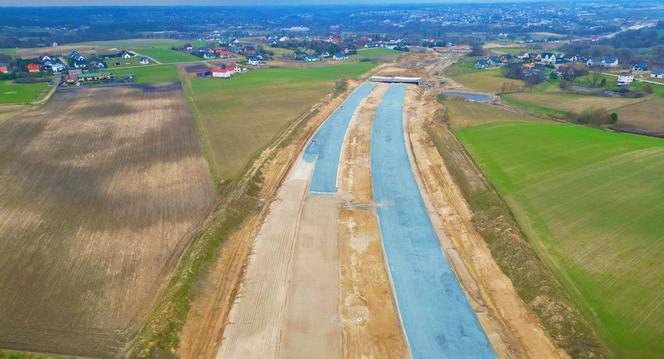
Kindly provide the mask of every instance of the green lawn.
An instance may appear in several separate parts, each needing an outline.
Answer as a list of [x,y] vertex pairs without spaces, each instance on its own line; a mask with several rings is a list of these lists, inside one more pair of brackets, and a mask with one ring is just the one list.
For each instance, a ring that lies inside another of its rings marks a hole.
[[14,48],[0,48],[0,54],[3,54],[11,56],[12,58],[16,58],[16,49]]
[[662,281],[664,277],[664,241],[662,237],[664,228],[664,140],[612,132],[572,125],[532,123],[498,123],[460,129],[457,133],[474,158],[509,205],[539,255],[554,271],[566,290],[595,328],[615,357],[658,358],[664,351],[664,307]]
[[[127,59],[123,58],[111,58],[104,60],[108,67],[109,68],[115,68],[129,66],[142,66],[139,62],[140,58],[139,56],[135,56]],[[117,66],[116,63],[120,63]]]
[[650,85],[653,91],[653,94],[657,96],[664,97],[664,84],[657,84],[638,82],[636,82],[632,84],[631,88],[639,90],[643,90],[643,89],[646,85]]
[[367,58],[388,57],[394,57],[398,56],[401,52],[386,48],[369,48],[365,49],[359,49],[356,56],[359,58]]
[[109,71],[118,76],[129,75],[134,75],[134,81],[137,83],[149,83],[170,82],[179,81],[179,78],[176,65],[170,64],[164,64],[160,65],[143,65],[143,67],[121,68],[116,68],[109,70]]
[[475,68],[475,62],[484,57],[466,57],[444,70],[445,74],[455,81],[472,90],[481,91],[491,93],[498,93],[504,90],[511,92],[523,88],[524,82],[520,80],[510,79],[504,77],[500,68],[481,70]]
[[494,48],[489,50],[492,51],[498,54],[503,54],[518,55],[520,52],[525,51],[529,53],[539,53],[545,50],[539,50],[530,48],[516,47],[506,47],[502,48]]
[[48,84],[43,82],[28,84],[16,84],[9,80],[0,81],[0,103],[5,104],[29,104],[38,98],[48,90]]
[[185,90],[192,103],[195,114],[205,135],[206,152],[216,177],[233,179],[240,175],[243,169],[256,153],[266,146],[280,131],[334,88],[334,81],[343,77],[356,77],[372,69],[376,65],[369,63],[349,63],[336,65],[299,68],[266,68],[242,74],[228,80],[208,78],[195,78],[185,81]]
[[162,63],[190,62],[193,61],[203,61],[203,59],[187,53],[175,51],[168,48],[132,48],[132,51],[142,55],[150,57]]

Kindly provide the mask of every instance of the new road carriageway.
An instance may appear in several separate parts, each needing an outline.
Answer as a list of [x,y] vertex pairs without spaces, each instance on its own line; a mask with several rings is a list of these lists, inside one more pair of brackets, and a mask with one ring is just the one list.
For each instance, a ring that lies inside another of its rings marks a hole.
[[[371,135],[371,162],[372,184],[383,247],[400,317],[410,350],[414,359],[427,358],[495,358],[496,356],[443,251],[430,219],[417,185],[408,156],[404,137],[403,108],[407,85],[396,84],[391,86],[383,96],[376,112]],[[355,111],[364,99],[373,89],[374,85],[365,82],[344,103],[319,129],[305,150],[303,160],[315,164],[308,191],[312,194],[335,194],[340,155],[347,129]]]

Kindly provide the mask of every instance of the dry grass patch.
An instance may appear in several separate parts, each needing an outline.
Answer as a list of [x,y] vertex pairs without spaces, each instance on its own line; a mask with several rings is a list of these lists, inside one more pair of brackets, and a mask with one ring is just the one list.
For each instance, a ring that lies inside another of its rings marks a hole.
[[548,108],[560,111],[567,112],[580,113],[589,108],[603,108],[609,111],[615,110],[624,106],[632,105],[644,101],[644,98],[631,98],[588,96],[560,93],[513,93],[505,96],[507,97],[525,103],[534,105],[543,108]]
[[487,123],[514,121],[541,121],[541,120],[523,112],[511,111],[504,108],[492,105],[467,101],[455,98],[450,98],[443,101],[446,111],[445,119],[452,129],[457,129],[475,126]]
[[617,112],[619,116],[619,121],[616,127],[622,129],[630,131],[641,132],[648,134],[659,136],[664,136],[664,98],[658,97],[653,97],[640,103],[620,108]]

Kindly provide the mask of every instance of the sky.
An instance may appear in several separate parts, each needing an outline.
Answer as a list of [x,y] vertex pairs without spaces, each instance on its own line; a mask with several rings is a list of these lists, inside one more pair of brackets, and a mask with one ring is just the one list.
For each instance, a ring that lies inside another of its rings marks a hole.
[[0,0],[0,6],[105,6],[135,6],[140,5],[144,6],[157,5],[205,5],[209,6],[238,5],[304,5],[349,4],[371,4],[402,3],[406,4],[411,3],[476,3],[499,2],[518,2],[535,1],[533,0],[363,0],[358,2],[358,0],[297,0],[293,1],[283,0],[177,0]]

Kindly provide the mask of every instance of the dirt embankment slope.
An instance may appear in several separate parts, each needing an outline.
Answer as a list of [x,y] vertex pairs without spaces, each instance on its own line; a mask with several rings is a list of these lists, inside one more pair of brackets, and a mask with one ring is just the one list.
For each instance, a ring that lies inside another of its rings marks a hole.
[[407,133],[419,183],[435,227],[440,234],[441,243],[461,282],[482,325],[499,356],[506,358],[534,357],[541,358],[559,358],[566,357],[565,353],[555,347],[535,316],[517,294],[509,278],[505,276],[491,254],[483,239],[474,228],[472,221],[472,213],[461,193],[453,181],[442,159],[431,142],[424,128],[439,108],[436,103],[423,97],[416,90],[411,89],[408,94],[406,103]]
[[359,83],[349,80],[347,90],[341,94],[332,94],[327,96],[298,119],[276,140],[272,146],[264,151],[256,162],[262,174],[263,182],[260,193],[262,209],[247,219],[239,230],[232,235],[221,248],[219,256],[206,275],[195,284],[197,294],[191,306],[190,312],[182,332],[178,355],[183,358],[211,358],[215,357],[228,320],[228,316],[244,273],[247,259],[253,248],[253,242],[270,210],[268,204],[276,200],[277,192],[287,174],[309,139],[321,123],[336,109]]

